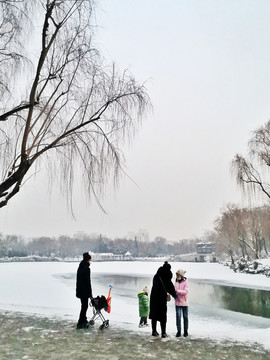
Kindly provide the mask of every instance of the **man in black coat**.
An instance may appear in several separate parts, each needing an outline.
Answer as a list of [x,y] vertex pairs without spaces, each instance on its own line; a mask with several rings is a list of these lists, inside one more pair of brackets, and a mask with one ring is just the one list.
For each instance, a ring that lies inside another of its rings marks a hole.
[[167,292],[175,298],[177,297],[174,286],[171,280],[172,278],[171,265],[166,261],[163,266],[159,268],[153,279],[153,283],[150,298],[150,312],[149,317],[152,321],[152,335],[157,336],[159,335],[156,329],[157,321],[161,322],[160,323],[161,331],[161,337],[166,339],[167,335],[166,333],[167,311]]
[[77,324],[77,328],[87,328],[88,324],[86,314],[88,307],[88,298],[92,299],[92,291],[90,273],[90,263],[92,259],[90,254],[87,252],[83,254],[83,259],[80,263],[77,271],[76,292],[76,297],[81,299],[81,309],[79,319]]

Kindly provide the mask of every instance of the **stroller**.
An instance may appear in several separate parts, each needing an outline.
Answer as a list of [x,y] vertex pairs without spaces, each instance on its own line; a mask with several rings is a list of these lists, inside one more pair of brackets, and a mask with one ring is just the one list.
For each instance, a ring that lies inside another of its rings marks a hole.
[[93,315],[91,319],[89,321],[89,325],[94,325],[96,319],[99,318],[102,322],[102,323],[99,328],[101,330],[102,330],[109,327],[109,320],[106,320],[101,311],[103,308],[106,312],[108,309],[108,305],[107,300],[103,294],[92,299],[91,300],[91,304],[93,308]]

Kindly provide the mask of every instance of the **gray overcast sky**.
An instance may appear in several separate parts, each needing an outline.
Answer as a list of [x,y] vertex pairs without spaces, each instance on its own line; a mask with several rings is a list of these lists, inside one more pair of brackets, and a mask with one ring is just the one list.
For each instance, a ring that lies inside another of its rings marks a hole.
[[76,220],[72,219],[65,207],[65,201],[58,193],[56,185],[50,197],[48,193],[45,175],[42,171],[29,180],[7,207],[0,210],[0,231],[6,234],[14,233],[29,236],[72,234],[78,231],[103,234],[110,237],[123,236],[130,231],[148,230],[150,237],[165,236],[169,241],[203,235],[204,231],[212,228],[214,219],[218,216],[221,208],[228,202],[242,202],[241,193],[230,173],[230,162],[236,153],[245,154],[248,140],[252,131],[270,119],[270,52],[269,47],[270,25],[270,2],[266,0],[185,0],[104,0],[99,0],[96,18],[99,26],[96,39],[108,61],[115,61],[122,70],[128,67],[139,81],[147,81],[146,85],[153,104],[153,111],[144,122],[132,145],[126,149],[126,171],[136,184],[126,177],[122,177],[119,188],[115,193],[110,186],[102,203],[109,215],[103,214],[94,203],[88,207],[84,196],[80,194],[80,185],[74,201]]

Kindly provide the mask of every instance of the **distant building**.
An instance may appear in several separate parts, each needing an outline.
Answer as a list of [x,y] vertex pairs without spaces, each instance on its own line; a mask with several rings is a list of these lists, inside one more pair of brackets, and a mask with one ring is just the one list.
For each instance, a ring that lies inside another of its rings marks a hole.
[[124,254],[124,257],[127,261],[127,259],[131,259],[132,258],[132,254],[128,251]]
[[215,252],[215,244],[210,242],[206,243],[202,242],[198,243],[197,242],[196,246],[198,257],[195,258],[195,261],[203,262],[208,261],[214,262],[216,261]]

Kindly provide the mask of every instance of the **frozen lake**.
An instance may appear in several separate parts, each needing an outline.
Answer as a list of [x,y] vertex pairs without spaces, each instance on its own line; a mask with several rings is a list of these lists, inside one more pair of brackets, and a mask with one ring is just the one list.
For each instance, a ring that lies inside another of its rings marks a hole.
[[[252,349],[256,348],[255,343],[267,350],[270,350],[270,316],[269,311],[270,279],[260,275],[237,274],[228,268],[216,263],[171,263],[173,273],[181,267],[187,270],[186,274],[190,281],[190,304],[189,308],[190,336],[188,340],[198,342],[211,339],[218,342],[244,343]],[[12,324],[12,313],[18,312],[39,318],[39,322],[46,318],[63,323],[70,329],[74,329],[80,308],[80,302],[75,296],[75,280],[78,263],[61,263],[0,263],[0,310],[3,316],[7,316],[7,323]],[[91,266],[93,294],[107,296],[109,283],[113,286],[112,293],[112,314],[103,313],[110,321],[109,336],[123,336],[123,329],[125,334],[130,334],[128,338],[137,337],[150,338],[151,332],[150,328],[137,329],[139,319],[137,293],[146,285],[151,288],[152,278],[158,268],[163,263],[153,262],[93,262]],[[175,344],[174,336],[176,332],[174,302],[170,301],[168,305],[168,314],[167,333]],[[88,331],[96,331],[99,324],[95,324],[94,328]],[[89,309],[88,318],[92,315]]]

